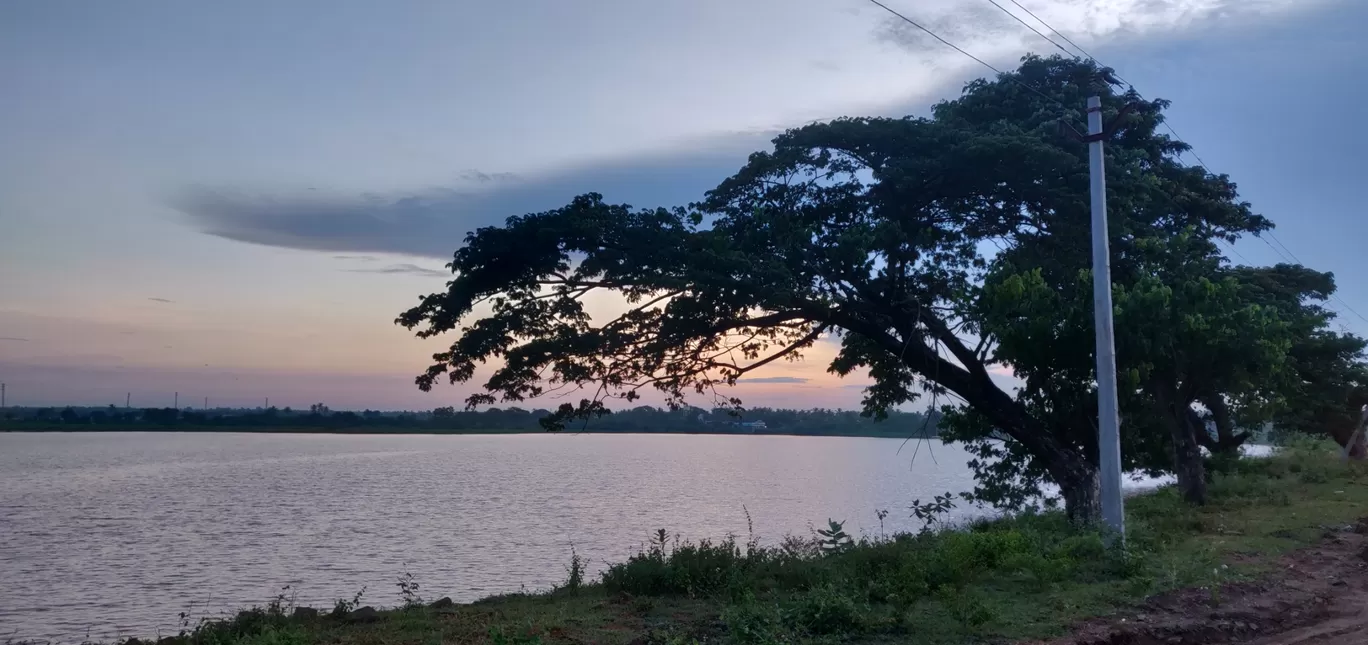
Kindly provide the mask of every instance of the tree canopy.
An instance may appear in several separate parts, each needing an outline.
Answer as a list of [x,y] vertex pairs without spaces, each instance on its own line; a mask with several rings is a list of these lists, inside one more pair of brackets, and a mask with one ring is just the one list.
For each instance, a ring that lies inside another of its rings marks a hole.
[[[558,391],[584,390],[578,404],[565,403],[543,422],[548,429],[606,413],[610,399],[635,400],[646,387],[658,390],[672,407],[701,394],[733,408],[742,405],[725,387],[775,361],[795,359],[820,341],[840,344],[830,372],[869,374],[863,410],[874,418],[928,395],[944,408],[943,432],[977,451],[978,500],[1006,506],[1020,505],[1048,482],[1059,486],[1071,517],[1086,521],[1096,516],[1096,396],[1093,370],[1087,149],[1061,132],[1060,121],[1080,121],[1086,96],[1101,95],[1105,115],[1120,125],[1106,143],[1118,338],[1128,417],[1123,437],[1130,465],[1156,470],[1191,468],[1198,439],[1190,411],[1202,395],[1245,403],[1284,369],[1293,334],[1278,308],[1258,302],[1249,278],[1224,266],[1216,242],[1265,231],[1272,225],[1239,199],[1233,182],[1180,161],[1185,146],[1157,132],[1166,104],[1114,89],[1103,70],[1088,62],[1028,56],[1017,72],[969,84],[961,97],[936,105],[930,118],[844,118],[787,131],[694,205],[639,210],[587,192],[562,208],[514,217],[470,234],[449,265],[454,274],[445,291],[428,295],[396,321],[423,337],[459,334],[416,381],[427,390],[444,377],[453,383],[473,381],[486,362],[492,367],[469,406],[521,401]],[[588,314],[584,297],[597,290],[617,293],[628,305],[623,314],[599,321]],[[1015,390],[992,377],[995,366],[1008,365],[1025,384]]]

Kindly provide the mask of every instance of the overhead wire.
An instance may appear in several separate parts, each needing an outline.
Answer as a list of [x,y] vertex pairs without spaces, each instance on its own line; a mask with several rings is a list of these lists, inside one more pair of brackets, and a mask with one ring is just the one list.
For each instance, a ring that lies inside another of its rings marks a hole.
[[[1270,247],[1280,258],[1289,263],[1305,266],[1290,248],[1280,240],[1270,231],[1266,231],[1257,237]],[[1102,65],[1100,61],[1047,22],[1031,11],[1017,0],[1008,0],[1013,4],[1024,11],[1051,32],[1070,44],[1095,64]],[[1166,119],[1161,118],[1160,122],[1173,136],[1175,140],[1186,148],[1186,152],[1191,154],[1201,168],[1209,174],[1214,174],[1192,145],[1187,142]],[[1068,51],[998,3],[996,0],[988,1],[1026,26],[1034,32],[1072,56]],[[1361,314],[1347,303],[1337,294],[1331,292],[1330,296],[1347,311],[1367,323],[1368,318]],[[1113,77],[1130,88],[1143,100],[1147,100],[1131,83],[1113,73]],[[1231,250],[1243,257],[1230,243]]]
[[1064,47],[1024,20],[1003,6],[995,0],[987,0],[1004,13],[1011,17],[1024,26],[1063,52],[1068,56],[1077,59],[1078,56]]
[[1055,29],[1029,9],[1016,0],[1009,0],[1012,4],[1026,12],[1031,17],[1039,22],[1056,35],[1075,48],[1087,58],[1096,61],[1096,59],[1089,53],[1070,39],[1064,34]]
[[1062,100],[1050,96],[1015,77],[1004,72],[993,65],[967,51],[944,38],[932,30],[890,7],[879,0],[867,0],[894,16],[931,36],[940,42],[991,70],[1000,76],[1033,93],[1066,109],[1070,109]]

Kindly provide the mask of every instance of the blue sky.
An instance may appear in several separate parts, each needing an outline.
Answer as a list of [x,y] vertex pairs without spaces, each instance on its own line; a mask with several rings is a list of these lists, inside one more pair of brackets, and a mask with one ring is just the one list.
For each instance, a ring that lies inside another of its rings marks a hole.
[[[10,385],[11,404],[102,403],[169,404],[173,395],[225,405],[327,403],[334,407],[429,408],[462,398],[459,389],[420,394],[411,382],[437,344],[417,341],[391,323],[396,314],[443,283],[436,271],[468,230],[522,212],[550,208],[591,189],[642,206],[688,202],[734,170],[777,129],[840,115],[920,113],[986,70],[859,0],[729,0],[458,2],[76,2],[0,3],[0,378]],[[1150,96],[1172,99],[1171,122],[1213,171],[1231,173],[1255,208],[1278,222],[1277,237],[1308,265],[1337,273],[1344,303],[1368,316],[1368,284],[1360,276],[1368,223],[1358,192],[1367,173],[1368,123],[1352,118],[1368,101],[1368,45],[1356,28],[1368,23],[1368,3],[1352,0],[1020,0]],[[895,0],[889,3],[1004,69],[1029,50],[1049,54],[1051,47],[984,0]],[[748,404],[855,406],[860,393],[824,375],[825,347],[805,362],[781,367],[741,389]],[[1251,239],[1237,245],[1238,262],[1268,263],[1280,259],[1265,243]],[[1368,322],[1346,311],[1344,325],[1368,334]]]

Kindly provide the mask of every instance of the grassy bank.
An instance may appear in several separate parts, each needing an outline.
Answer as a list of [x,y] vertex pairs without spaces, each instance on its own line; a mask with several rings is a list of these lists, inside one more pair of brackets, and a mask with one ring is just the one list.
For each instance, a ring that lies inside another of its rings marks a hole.
[[687,543],[663,534],[643,552],[589,582],[577,560],[569,564],[564,585],[551,592],[495,597],[469,605],[422,602],[413,589],[411,607],[375,612],[342,600],[332,609],[297,611],[283,601],[242,613],[228,621],[207,623],[175,641],[177,645],[300,645],[314,643],[437,645],[443,643],[838,643],[861,642],[976,643],[1048,637],[1085,618],[1108,615],[1156,593],[1189,586],[1209,589],[1215,603],[1222,584],[1265,574],[1278,554],[1318,541],[1328,525],[1344,525],[1368,513],[1368,474],[1361,464],[1344,464],[1329,447],[1303,444],[1271,458],[1237,462],[1215,475],[1208,507],[1188,508],[1168,489],[1128,500],[1128,548],[1125,554],[1106,549],[1099,534],[1076,530],[1055,512],[988,521],[955,530],[846,544],[841,538],[788,539],[774,548],[740,541]]

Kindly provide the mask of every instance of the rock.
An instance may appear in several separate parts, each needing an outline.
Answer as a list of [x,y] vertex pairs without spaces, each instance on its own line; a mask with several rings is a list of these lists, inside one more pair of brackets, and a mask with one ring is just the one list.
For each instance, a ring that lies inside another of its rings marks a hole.
[[374,622],[379,620],[379,613],[374,607],[366,606],[355,610],[349,613],[347,617],[351,622]]
[[434,609],[444,609],[454,607],[455,603],[450,597],[444,597],[431,603],[430,607]]
[[296,607],[292,614],[292,618],[299,620],[316,620],[320,615],[319,610],[309,607]]

